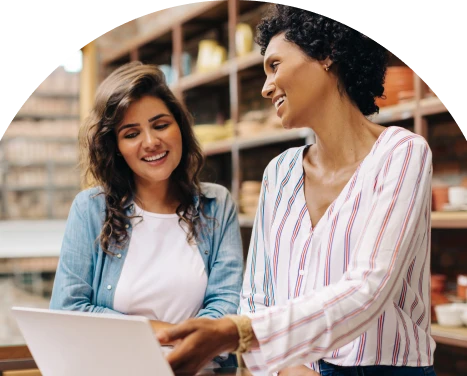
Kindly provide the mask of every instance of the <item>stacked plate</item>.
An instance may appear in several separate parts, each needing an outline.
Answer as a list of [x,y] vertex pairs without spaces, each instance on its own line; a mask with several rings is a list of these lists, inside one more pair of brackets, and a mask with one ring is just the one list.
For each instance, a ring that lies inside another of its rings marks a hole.
[[240,196],[240,206],[241,212],[245,214],[250,216],[254,216],[256,212],[259,201],[260,192],[261,188],[261,181],[245,181],[241,183]]

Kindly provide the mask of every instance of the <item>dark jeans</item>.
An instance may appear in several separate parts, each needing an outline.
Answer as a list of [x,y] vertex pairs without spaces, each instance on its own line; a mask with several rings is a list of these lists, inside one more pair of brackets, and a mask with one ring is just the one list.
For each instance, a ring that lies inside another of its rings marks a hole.
[[415,367],[393,366],[364,366],[344,367],[336,366],[321,360],[319,361],[320,369],[320,375],[325,376],[436,376],[433,366],[425,367]]

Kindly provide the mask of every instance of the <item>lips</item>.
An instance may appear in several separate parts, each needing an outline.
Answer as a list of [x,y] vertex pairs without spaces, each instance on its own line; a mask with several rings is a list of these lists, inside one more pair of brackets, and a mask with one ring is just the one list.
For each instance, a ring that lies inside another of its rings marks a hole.
[[286,96],[285,95],[280,97],[274,101],[274,105],[277,111],[281,105],[282,105],[285,100]]
[[154,162],[162,159],[167,156],[168,152],[169,151],[164,151],[164,152],[156,154],[146,156],[142,158],[143,161],[148,162]]

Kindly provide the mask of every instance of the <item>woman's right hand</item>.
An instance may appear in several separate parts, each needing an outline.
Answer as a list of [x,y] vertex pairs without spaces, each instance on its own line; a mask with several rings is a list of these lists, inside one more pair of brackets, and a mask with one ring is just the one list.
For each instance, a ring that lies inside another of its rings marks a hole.
[[[176,325],[174,324],[162,321],[154,320],[150,320],[150,323],[153,331],[156,337],[161,331],[167,329],[171,328]],[[166,345],[168,345],[175,346],[181,342],[181,340],[177,340],[166,343]]]
[[296,366],[288,367],[282,370],[278,373],[278,376],[317,376],[321,375],[317,372],[309,368],[304,365],[299,365],[301,366]]

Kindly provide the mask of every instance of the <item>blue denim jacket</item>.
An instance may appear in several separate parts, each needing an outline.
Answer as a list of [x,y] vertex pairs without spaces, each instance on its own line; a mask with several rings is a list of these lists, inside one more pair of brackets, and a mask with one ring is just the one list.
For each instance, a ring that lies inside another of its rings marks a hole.
[[[105,201],[103,195],[97,195],[101,188],[93,188],[81,192],[77,195],[70,210],[63,241],[50,304],[50,309],[55,309],[112,313],[120,313],[113,309],[114,295],[128,250],[129,240],[121,245],[111,244],[109,250],[116,256],[110,256],[103,252],[98,239],[105,217]],[[228,190],[216,184],[202,183],[204,210],[207,217],[201,215],[200,220],[203,225],[197,239],[197,244],[204,263],[208,277],[208,283],[204,299],[204,304],[197,317],[217,318],[227,314],[235,314],[237,310],[242,277],[243,259],[242,246],[236,208]],[[125,208],[128,215],[132,214],[133,207],[130,202]],[[195,197],[195,210],[199,210],[199,197]],[[127,233],[131,236],[131,223]]]

